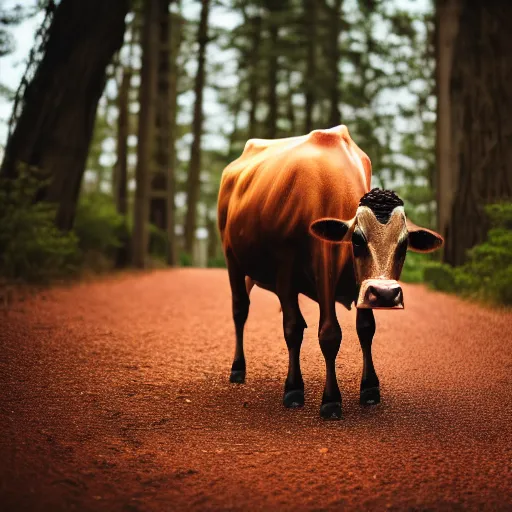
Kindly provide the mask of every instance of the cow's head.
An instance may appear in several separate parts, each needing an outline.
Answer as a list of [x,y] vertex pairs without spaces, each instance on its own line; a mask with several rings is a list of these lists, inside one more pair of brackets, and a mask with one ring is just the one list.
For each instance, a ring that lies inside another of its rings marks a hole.
[[350,220],[327,218],[319,219],[312,223],[310,229],[313,235],[323,240],[335,243],[349,242],[352,246],[356,279],[361,288],[356,304],[358,308],[375,308],[398,309],[403,308],[403,292],[398,282],[406,256],[407,249],[417,252],[427,253],[435,250],[442,246],[443,240],[440,235],[430,230],[416,226],[406,218],[402,200],[392,191],[373,189],[361,198],[355,217]]

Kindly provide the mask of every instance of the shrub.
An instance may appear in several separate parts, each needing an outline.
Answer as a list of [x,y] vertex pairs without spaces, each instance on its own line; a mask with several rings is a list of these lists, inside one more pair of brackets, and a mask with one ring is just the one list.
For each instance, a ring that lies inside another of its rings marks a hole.
[[72,233],[63,233],[54,226],[56,206],[43,202],[34,202],[37,193],[44,184],[27,169],[20,169],[18,178],[14,180],[0,179],[0,275],[8,281],[21,280],[28,282],[46,282],[52,279],[64,277],[76,273],[79,267],[80,253],[76,236]]
[[101,193],[94,192],[81,195],[77,208],[74,229],[78,239],[79,246],[83,254],[83,262],[86,267],[96,271],[110,270],[113,266],[117,255],[118,249],[123,246],[129,238],[128,228],[125,219],[117,213],[111,196]]
[[227,267],[226,262],[224,256],[215,256],[217,257],[210,258],[208,261],[207,266],[210,268],[225,268]]
[[468,250],[468,260],[464,265],[454,268],[446,264],[432,263],[425,266],[424,278],[433,288],[444,291],[457,293],[505,304],[512,304],[512,203],[502,203],[486,206],[486,210],[491,226],[486,241]]
[[121,238],[127,229],[125,221],[123,217],[117,213],[115,206],[111,197],[102,193],[87,193],[81,195],[77,208],[74,226],[74,230],[79,240],[80,247],[84,252],[89,251],[96,251],[104,253],[108,255],[113,255],[115,251],[121,244]]
[[438,262],[430,262],[423,267],[423,279],[428,282],[433,289],[448,292],[452,292],[456,291],[456,281],[455,270],[449,265]]
[[180,266],[185,267],[190,267],[194,264],[193,263],[191,255],[185,252],[181,252],[179,256],[179,260]]
[[401,275],[400,280],[404,282],[414,283],[423,282],[424,278],[424,269],[430,260],[428,256],[410,251],[408,251],[402,271]]
[[158,228],[152,224],[148,224],[149,234],[149,252],[152,257],[158,260],[166,261],[168,253],[168,242],[167,235],[165,231]]

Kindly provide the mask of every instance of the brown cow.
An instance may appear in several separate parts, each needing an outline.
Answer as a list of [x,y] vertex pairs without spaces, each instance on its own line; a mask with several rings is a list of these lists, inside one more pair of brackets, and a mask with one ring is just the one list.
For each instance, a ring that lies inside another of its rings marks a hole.
[[249,291],[252,283],[276,293],[281,304],[285,340],[289,351],[289,364],[284,393],[284,406],[297,407],[304,405],[304,388],[299,359],[305,321],[298,305],[298,294],[302,293],[320,304],[319,343],[326,362],[326,381],[320,413],[323,418],[341,418],[341,397],[335,374],[335,360],[341,343],[342,333],[335,313],[335,302],[339,302],[349,309],[354,301],[357,308],[356,326],[363,354],[363,368],[360,399],[362,404],[377,404],[380,400],[379,383],[372,360],[371,345],[375,331],[374,308],[403,308],[402,290],[398,282],[407,249],[427,253],[441,246],[444,240],[436,233],[416,226],[406,219],[402,200],[390,191],[370,189],[371,165],[369,158],[352,140],[345,125],[326,130],[316,130],[304,136],[272,140],[248,140],[242,155],[223,171],[218,202],[218,221],[229,273],[236,338],[236,347],[230,382],[244,383],[246,367],[243,348],[243,332],[249,309]]

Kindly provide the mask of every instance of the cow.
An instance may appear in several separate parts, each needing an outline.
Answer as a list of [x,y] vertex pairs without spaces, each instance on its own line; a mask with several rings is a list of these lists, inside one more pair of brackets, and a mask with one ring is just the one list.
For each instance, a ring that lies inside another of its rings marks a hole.
[[341,344],[342,332],[335,311],[336,301],[349,309],[354,302],[357,308],[356,328],[362,350],[363,368],[360,389],[360,404],[372,405],[380,402],[379,380],[373,364],[371,348],[376,327],[373,309],[403,309],[403,291],[398,281],[408,249],[426,254],[442,246],[443,238],[433,231],[417,226],[406,218],[403,201],[391,190],[370,189],[372,170],[370,159],[352,140],[346,126],[342,125],[333,128],[313,131],[307,135],[273,140],[252,139],[247,142],[241,156],[226,167],[222,174],[218,200],[218,221],[232,295],[232,311],[236,336],[235,354],[230,376],[232,383],[244,383],[246,374],[243,340],[244,326],[248,316],[250,288],[255,285],[275,293],[280,301],[285,339],[289,353],[288,373],[285,381],[283,404],[289,408],[304,406],[304,384],[300,367],[300,351],[306,324],[299,307],[298,295],[303,294],[318,303],[320,312],[318,336],[326,367],[326,379],[319,416],[325,419],[341,419],[341,396],[336,377],[335,362]]

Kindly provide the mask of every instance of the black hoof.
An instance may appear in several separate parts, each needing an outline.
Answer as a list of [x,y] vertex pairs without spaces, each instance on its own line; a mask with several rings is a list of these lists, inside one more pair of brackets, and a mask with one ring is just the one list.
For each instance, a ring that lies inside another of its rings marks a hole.
[[340,402],[330,402],[328,403],[321,404],[320,415],[324,420],[337,420],[341,419],[342,415],[342,408]]
[[230,382],[232,383],[243,384],[245,381],[245,371],[243,370],[232,370],[230,376]]
[[284,406],[288,408],[298,408],[304,406],[304,390],[290,390],[292,391],[285,392],[284,396],[283,401]]
[[360,398],[360,405],[376,405],[380,403],[380,394],[379,387],[374,387],[362,390],[361,389]]

